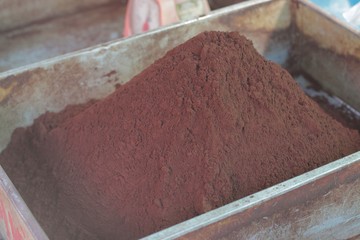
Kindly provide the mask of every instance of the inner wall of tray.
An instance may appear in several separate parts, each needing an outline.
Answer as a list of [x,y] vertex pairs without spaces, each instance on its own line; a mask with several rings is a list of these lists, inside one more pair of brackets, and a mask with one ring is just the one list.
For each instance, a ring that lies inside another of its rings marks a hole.
[[288,58],[283,67],[287,69],[298,83],[305,93],[318,103],[331,115],[341,122],[348,121],[344,126],[359,129],[360,117],[360,108],[358,94],[358,90],[360,83],[360,61],[354,57],[342,55],[337,53],[332,49],[326,49],[321,46],[310,36],[305,35],[297,27],[293,26],[291,47]]
[[360,88],[360,53],[358,50],[360,47],[360,36],[354,29],[342,22],[340,22],[324,13],[320,14],[320,10],[315,7],[310,7],[302,2],[294,6],[293,17],[293,24],[294,28],[292,53],[293,62],[296,62],[298,69],[307,74],[318,82],[324,90],[333,94],[340,98],[358,111],[360,111],[360,100],[359,96]]
[[300,47],[302,48],[296,49],[294,50],[302,52],[300,59],[298,59],[300,65],[300,69],[315,79],[326,92],[329,92],[335,95],[354,108],[359,112],[360,110],[360,100],[359,96],[360,88],[360,61],[354,57],[338,54],[328,50],[318,47],[312,42],[308,42]]

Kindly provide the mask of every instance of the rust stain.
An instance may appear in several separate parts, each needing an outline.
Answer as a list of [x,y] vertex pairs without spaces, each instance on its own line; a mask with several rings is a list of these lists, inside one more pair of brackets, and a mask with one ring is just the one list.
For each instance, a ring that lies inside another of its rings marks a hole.
[[21,94],[21,90],[24,86],[26,87],[30,87],[31,89],[32,81],[32,76],[40,75],[40,74],[45,70],[41,68],[37,68],[29,72],[24,72],[18,75],[12,75],[0,80],[0,106],[3,105],[7,104],[9,100],[16,100]]
[[118,72],[114,70],[113,70],[108,73],[102,76],[103,77],[110,77]]
[[11,93],[13,89],[17,84],[16,82],[13,82],[9,85],[11,86],[5,87],[1,87],[0,85],[0,103]]

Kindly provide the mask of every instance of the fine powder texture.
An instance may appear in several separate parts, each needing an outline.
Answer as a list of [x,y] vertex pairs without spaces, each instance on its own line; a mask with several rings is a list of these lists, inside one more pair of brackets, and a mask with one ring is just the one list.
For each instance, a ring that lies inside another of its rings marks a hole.
[[170,51],[162,58],[104,99],[79,109],[70,108],[59,114],[48,113],[36,120],[33,126],[16,130],[8,147],[0,156],[1,163],[12,179],[37,219],[52,239],[133,239],[147,235],[238,199],[352,153],[360,149],[360,137],[358,131],[346,128],[329,116],[314,102],[306,96],[289,74],[278,65],[266,60],[256,52],[251,42],[237,33],[205,32]]

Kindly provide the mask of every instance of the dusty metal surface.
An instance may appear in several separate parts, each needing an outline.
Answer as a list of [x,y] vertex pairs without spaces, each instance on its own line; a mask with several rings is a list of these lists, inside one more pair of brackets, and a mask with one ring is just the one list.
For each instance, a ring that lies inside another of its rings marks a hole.
[[68,15],[61,17],[36,23],[16,30],[0,33],[0,72],[15,68],[36,62],[60,55],[112,40],[121,38],[125,11],[125,5],[118,1],[91,9],[80,11],[75,14]]
[[0,3],[0,32],[2,32],[13,29],[21,27],[35,22],[42,21],[47,19],[52,18],[79,11],[79,10],[99,6],[110,2],[114,2],[114,0],[79,0],[75,1],[69,0],[33,0],[29,1],[17,0],[2,0]]
[[336,53],[351,56],[360,59],[360,30],[355,29],[350,27],[341,21],[324,12],[318,7],[310,2],[304,1],[298,1],[298,3],[293,5],[293,7],[296,12],[294,15],[294,21],[299,30],[307,36],[313,39],[317,43],[320,48],[329,49]]
[[360,31],[351,28],[323,13],[316,6],[301,1],[293,7],[296,12],[294,20],[298,33],[306,36],[305,41],[294,41],[295,46],[294,49],[295,58],[299,59],[298,63],[302,69],[315,79],[327,90],[338,96],[355,108],[360,112]]
[[[116,84],[123,84],[164,54],[168,50],[181,43],[200,32],[208,30],[238,31],[252,39],[257,50],[266,57],[284,66],[304,70],[329,88],[341,86],[357,89],[360,79],[355,77],[360,67],[359,58],[352,43],[357,41],[356,34],[329,20],[320,13],[301,1],[271,0],[256,0],[229,7],[215,12],[209,16],[168,27],[127,39],[108,43],[34,64],[0,73],[0,151],[5,148],[15,128],[30,125],[35,118],[47,111],[59,111],[69,104],[83,103],[94,98],[98,99],[107,95],[115,89]],[[176,238],[175,237],[206,239],[232,238],[239,239],[246,237],[256,239],[286,238],[290,236],[297,238],[311,239],[326,238],[330,239],[352,237],[360,233],[360,194],[359,189],[360,151],[350,156],[263,191],[242,199],[154,235],[150,239]],[[346,49],[331,47],[342,43],[335,37],[332,43],[323,43],[323,38],[318,38],[317,28],[323,28],[322,24],[328,24],[328,28],[341,28],[341,34],[350,41]],[[357,97],[353,94],[348,97],[343,89],[339,95],[346,102],[356,105]],[[312,31],[306,31],[306,19],[317,19],[312,25]],[[327,68],[331,68],[331,81],[327,81],[328,77]]]

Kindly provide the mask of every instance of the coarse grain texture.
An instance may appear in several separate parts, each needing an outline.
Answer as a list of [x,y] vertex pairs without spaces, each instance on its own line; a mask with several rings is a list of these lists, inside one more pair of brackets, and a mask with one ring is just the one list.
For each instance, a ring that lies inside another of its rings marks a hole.
[[82,111],[68,109],[58,114],[48,113],[36,120],[33,126],[15,131],[10,146],[0,155],[1,163],[39,221],[52,239],[132,239],[141,237],[195,216],[310,170],[358,150],[360,146],[360,137],[357,131],[346,128],[329,116],[313,101],[306,96],[288,73],[278,65],[266,60],[256,52],[251,42],[237,33],[205,32],[168,52],[165,56],[104,99],[84,107]]

